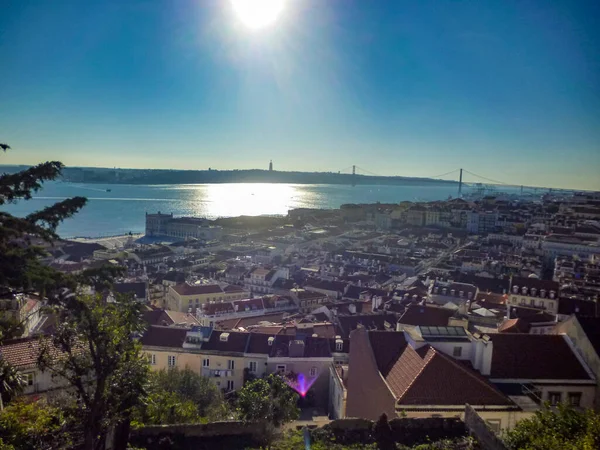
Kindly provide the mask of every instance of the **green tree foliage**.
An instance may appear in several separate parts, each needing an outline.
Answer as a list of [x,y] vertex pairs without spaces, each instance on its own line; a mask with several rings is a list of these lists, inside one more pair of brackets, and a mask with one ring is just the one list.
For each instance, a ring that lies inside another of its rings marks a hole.
[[140,343],[133,338],[143,331],[144,326],[141,316],[141,305],[130,296],[118,295],[115,302],[106,302],[102,295],[76,295],[72,293],[64,293],[50,300],[59,321],[51,343],[44,347],[38,362],[41,369],[50,371],[53,375],[65,380],[74,389],[80,406],[79,416],[81,421],[86,449],[102,449],[110,427],[129,422],[131,412],[140,402],[144,395],[149,369],[146,358],[142,355]]
[[198,413],[197,405],[190,400],[183,397],[176,392],[164,390],[153,390],[149,392],[144,405],[137,409],[133,415],[133,421],[135,426],[150,425],[183,424],[192,423],[200,423],[204,420]]
[[188,368],[182,369],[174,368],[167,370],[162,370],[151,373],[148,391],[148,398],[145,404],[138,409],[136,416],[137,421],[146,424],[188,423],[225,419],[230,413],[221,393],[218,389],[208,378],[204,377]]
[[238,393],[237,409],[240,416],[243,420],[250,421],[261,421],[266,422],[278,427],[287,422],[297,419],[299,416],[299,410],[296,405],[299,395],[287,385],[279,375],[272,374],[265,378],[259,379],[246,383]]
[[0,411],[4,409],[4,404],[9,402],[13,397],[21,392],[25,385],[25,381],[20,373],[4,359],[2,358],[0,353]]
[[0,434],[4,442],[0,442],[0,449],[7,448],[12,448],[16,450],[67,448],[71,443],[67,422],[61,410],[42,402],[28,402],[19,400],[6,407],[0,415]]
[[[87,200],[82,197],[74,197],[59,202],[21,218],[15,217],[5,212],[0,212],[0,296],[12,295],[21,292],[38,292],[43,293],[60,286],[63,276],[40,263],[39,257],[45,255],[45,251],[39,242],[51,242],[57,238],[56,229],[63,220],[70,217],[82,208]],[[42,187],[43,182],[56,179],[60,175],[63,165],[59,162],[53,161],[37,165],[17,173],[0,175],[0,205],[31,199],[32,195]],[[5,144],[0,144],[0,149],[6,151],[11,148]]]
[[509,449],[530,450],[560,450],[564,449],[583,450],[596,450],[600,448],[600,414],[591,410],[579,411],[562,404],[555,409],[547,408],[536,412],[533,417],[519,421],[515,427],[504,435],[504,440]]

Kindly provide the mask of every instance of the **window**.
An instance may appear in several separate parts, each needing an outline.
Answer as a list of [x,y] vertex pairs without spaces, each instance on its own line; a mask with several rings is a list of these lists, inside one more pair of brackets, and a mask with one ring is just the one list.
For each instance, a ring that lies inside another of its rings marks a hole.
[[559,404],[561,401],[561,396],[562,398],[561,392],[549,392],[548,395],[548,399],[550,403],[550,404],[554,406]]
[[501,420],[499,419],[489,419],[487,420],[486,421],[487,424],[492,430],[493,431],[497,433],[500,432],[501,428]]
[[204,360],[203,358],[202,365],[204,367],[208,367],[210,366],[210,362],[209,358],[205,358]]
[[343,341],[339,340],[337,340],[336,343],[336,351],[340,352],[343,351]]
[[462,347],[460,346],[455,346],[453,349],[453,356],[456,357],[461,357],[462,353]]
[[34,383],[34,375],[31,371],[30,373],[25,373],[24,376],[25,381],[27,386],[32,386]]
[[531,306],[535,306],[535,299],[531,298],[533,299],[530,299],[530,304]]
[[277,365],[276,368],[276,372],[285,372],[286,370],[286,365],[284,364],[280,364],[282,365]]
[[512,297],[512,302],[515,303],[517,303],[517,297],[515,296]]
[[156,354],[151,354],[150,360],[150,364],[152,365],[156,365]]
[[234,390],[234,381],[232,380],[228,380],[227,383],[227,391],[231,391]]
[[234,370],[235,366],[235,361],[233,360],[228,360],[228,370]]
[[570,406],[579,407],[581,402],[582,393],[580,392],[569,392],[568,395],[568,402]]
[[168,358],[168,367],[175,367],[175,359],[176,357],[172,355],[169,355]]
[[309,371],[309,376],[312,377],[316,377],[318,373],[318,371],[316,367],[311,367]]
[[249,364],[249,371],[255,373],[257,370],[257,363],[255,361],[251,361]]

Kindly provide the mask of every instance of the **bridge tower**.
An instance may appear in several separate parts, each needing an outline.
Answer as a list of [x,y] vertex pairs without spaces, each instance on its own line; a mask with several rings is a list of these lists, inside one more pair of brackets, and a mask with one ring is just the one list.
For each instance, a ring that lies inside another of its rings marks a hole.
[[459,180],[458,193],[458,197],[460,197],[462,193],[462,184],[463,170],[462,168],[460,169]]
[[354,164],[352,167],[352,186],[355,186],[356,184],[356,167]]

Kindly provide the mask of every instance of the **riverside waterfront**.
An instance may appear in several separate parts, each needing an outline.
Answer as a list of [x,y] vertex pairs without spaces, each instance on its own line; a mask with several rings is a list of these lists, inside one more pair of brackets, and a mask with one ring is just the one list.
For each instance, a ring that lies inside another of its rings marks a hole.
[[457,187],[440,184],[393,186],[366,186],[271,184],[243,183],[235,184],[130,185],[116,184],[89,184],[50,182],[29,201],[21,201],[15,204],[3,205],[1,209],[16,215],[22,216],[71,196],[86,196],[89,200],[88,205],[73,218],[66,221],[59,228],[59,234],[63,237],[92,237],[122,235],[130,232],[144,233],[145,214],[159,211],[180,216],[206,217],[211,219],[244,215],[286,215],[290,208],[336,208],[345,203],[396,203],[404,201],[423,201],[444,200],[457,194]]

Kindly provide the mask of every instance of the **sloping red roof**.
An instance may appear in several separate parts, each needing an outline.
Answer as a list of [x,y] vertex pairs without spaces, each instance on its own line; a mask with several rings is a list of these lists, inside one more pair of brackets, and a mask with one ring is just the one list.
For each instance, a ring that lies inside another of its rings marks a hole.
[[378,368],[399,403],[406,405],[460,405],[466,403],[477,405],[493,405],[512,406],[512,402],[483,377],[471,369],[427,345],[416,350],[407,343],[402,332],[369,331],[369,338]]
[[579,361],[562,335],[545,335],[502,333],[490,334],[493,345],[492,361],[490,378],[497,379],[508,379],[589,380],[590,376]]
[[215,284],[195,285],[190,285],[186,283],[182,283],[171,287],[180,295],[192,295],[215,294],[222,294],[223,292],[220,286]]
[[[420,369],[418,373],[399,397],[398,403],[406,405],[461,405],[465,403],[476,405],[514,406],[513,402],[488,381],[475,372],[446,355],[429,346],[424,347],[415,351],[409,345],[404,352],[404,354],[415,352],[420,360],[411,356],[411,363]],[[397,365],[402,364],[401,360]]]
[[6,341],[0,348],[0,356],[17,369],[23,369],[37,366],[37,360],[44,344],[37,338],[22,338]]

